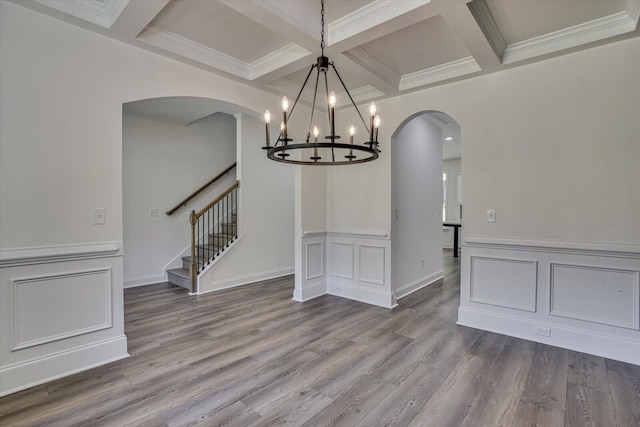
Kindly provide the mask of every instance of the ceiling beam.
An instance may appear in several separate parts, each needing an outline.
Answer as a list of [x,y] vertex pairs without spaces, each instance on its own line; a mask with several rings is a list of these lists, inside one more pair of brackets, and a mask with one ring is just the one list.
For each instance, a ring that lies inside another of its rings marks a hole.
[[271,0],[248,0],[244,1],[230,0],[220,0],[221,3],[259,24],[279,34],[289,40],[294,40],[296,44],[308,50],[314,51],[320,46],[320,13],[316,17],[314,13],[303,7],[305,2],[298,2]]
[[498,69],[501,65],[501,57],[506,45],[486,5],[484,0],[474,0],[467,5],[467,2],[439,2],[442,7],[442,15],[450,27],[463,43],[483,71],[492,71]]
[[400,79],[400,75],[391,70],[384,64],[364,49],[359,46],[341,54],[338,59],[340,68],[345,70],[347,73],[358,76],[358,78],[379,91],[385,94],[396,94],[398,90]]
[[114,36],[122,40],[131,40],[136,38],[171,0],[136,0],[130,1],[111,27]]

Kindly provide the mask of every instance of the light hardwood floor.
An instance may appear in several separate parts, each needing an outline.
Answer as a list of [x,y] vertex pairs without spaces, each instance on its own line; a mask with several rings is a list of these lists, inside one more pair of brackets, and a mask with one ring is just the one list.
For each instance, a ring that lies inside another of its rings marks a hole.
[[459,261],[445,251],[445,279],[401,300],[400,306],[392,311],[326,295],[303,304],[291,301],[293,282],[291,277],[198,297],[188,297],[185,290],[165,283],[125,291],[125,318],[130,358],[61,379],[0,399],[0,426],[142,425],[147,426],[259,426],[270,425],[317,426],[337,425],[346,426],[569,426],[640,427],[640,367],[455,325],[459,294]]

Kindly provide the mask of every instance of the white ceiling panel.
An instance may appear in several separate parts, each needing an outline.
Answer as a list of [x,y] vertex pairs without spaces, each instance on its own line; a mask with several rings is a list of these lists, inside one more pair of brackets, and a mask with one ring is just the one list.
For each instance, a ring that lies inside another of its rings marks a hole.
[[463,44],[450,29],[442,16],[438,15],[425,21],[423,21],[362,45],[365,50],[396,73],[400,75],[408,74],[420,70],[451,62],[471,55]]
[[216,1],[190,0],[173,0],[151,23],[152,27],[159,28],[233,57],[244,62],[251,63],[291,43],[273,31],[246,17],[234,10]]

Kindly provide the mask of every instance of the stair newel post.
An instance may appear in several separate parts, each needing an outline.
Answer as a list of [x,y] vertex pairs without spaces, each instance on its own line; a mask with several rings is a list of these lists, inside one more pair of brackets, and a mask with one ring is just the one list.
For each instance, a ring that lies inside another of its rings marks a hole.
[[191,234],[191,260],[190,277],[191,281],[190,286],[191,287],[190,291],[193,295],[197,292],[197,276],[198,268],[197,264],[196,247],[196,227],[198,220],[195,210],[192,210],[190,214]]

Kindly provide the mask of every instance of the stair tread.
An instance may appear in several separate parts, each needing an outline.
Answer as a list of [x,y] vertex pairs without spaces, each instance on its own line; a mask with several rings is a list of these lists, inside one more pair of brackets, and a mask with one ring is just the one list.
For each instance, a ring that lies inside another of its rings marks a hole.
[[173,274],[190,280],[190,274],[188,270],[183,268],[174,268],[176,269],[171,269],[167,270],[168,275],[169,274]]

